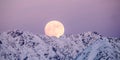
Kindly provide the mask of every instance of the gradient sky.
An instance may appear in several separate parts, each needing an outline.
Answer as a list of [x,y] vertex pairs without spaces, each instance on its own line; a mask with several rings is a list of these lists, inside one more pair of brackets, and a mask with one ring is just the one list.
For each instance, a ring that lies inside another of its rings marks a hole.
[[90,31],[95,31],[105,36],[107,36],[120,37],[120,0],[0,0],[0,32],[6,31],[8,30],[19,29],[32,32],[32,33],[39,34],[44,34],[44,27],[47,22],[51,20],[58,20],[62,22],[64,24],[65,28],[65,34],[75,34]]

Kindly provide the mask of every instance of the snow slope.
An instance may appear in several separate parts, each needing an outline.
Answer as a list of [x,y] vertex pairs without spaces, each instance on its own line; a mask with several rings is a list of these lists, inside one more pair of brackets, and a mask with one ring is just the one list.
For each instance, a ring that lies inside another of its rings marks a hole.
[[118,38],[110,38],[104,37],[96,32],[89,32],[78,34],[68,35],[64,35],[59,38],[53,37],[49,37],[45,35],[35,35],[31,33],[19,30],[12,30],[14,31],[9,31],[1,33],[0,36],[0,60],[108,60],[120,60],[120,39]]
[[[119,51],[120,47],[120,44],[117,45],[112,45],[109,41],[108,39],[103,39],[105,40],[98,40],[88,47],[82,52],[83,53],[79,55],[76,60],[120,60],[120,49]],[[118,42],[120,43],[120,41]],[[116,46],[116,50],[115,48]]]

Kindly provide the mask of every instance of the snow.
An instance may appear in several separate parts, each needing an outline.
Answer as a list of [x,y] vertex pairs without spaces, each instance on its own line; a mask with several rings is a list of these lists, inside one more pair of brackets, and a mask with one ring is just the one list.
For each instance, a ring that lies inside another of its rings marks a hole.
[[14,31],[9,31],[1,33],[0,36],[0,60],[107,60],[105,59],[112,60],[120,60],[120,39],[118,38],[110,38],[104,37],[96,32],[86,32],[79,34],[64,35],[59,38],[46,36],[47,35],[36,35],[29,32],[18,30],[12,30]]
[[[76,60],[119,60],[120,59],[120,54],[119,53],[115,53],[113,46],[112,47],[111,43],[108,42],[108,39],[103,39],[105,40],[98,40],[84,50],[82,54],[78,56]],[[119,56],[119,57],[115,57],[115,55]],[[119,44],[118,46],[120,46]],[[119,50],[118,52],[120,52]],[[101,53],[102,53],[102,54],[101,55]],[[102,57],[102,58],[101,59],[101,57]]]

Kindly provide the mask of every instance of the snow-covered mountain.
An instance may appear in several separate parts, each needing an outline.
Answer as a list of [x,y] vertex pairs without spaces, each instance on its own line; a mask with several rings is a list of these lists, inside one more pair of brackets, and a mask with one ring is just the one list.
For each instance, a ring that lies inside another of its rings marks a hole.
[[59,38],[53,37],[49,37],[45,35],[35,35],[31,33],[19,30],[15,30],[11,31],[0,33],[0,60],[120,60],[120,38],[116,38],[104,37],[96,32],[89,32],[78,34],[68,35],[64,35]]

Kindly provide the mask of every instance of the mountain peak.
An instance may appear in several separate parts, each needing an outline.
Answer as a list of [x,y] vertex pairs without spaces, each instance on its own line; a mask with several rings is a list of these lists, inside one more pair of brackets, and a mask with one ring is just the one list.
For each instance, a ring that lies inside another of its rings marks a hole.
[[[51,37],[44,35],[35,35],[29,32],[24,31],[20,30],[14,30],[12,31],[4,32],[0,34],[0,56],[1,60],[90,60],[90,59],[94,60],[98,60],[102,59],[104,60],[108,59],[109,60],[119,60],[120,58],[120,48],[119,50],[120,43],[120,39],[118,38],[103,37],[103,36],[96,32],[86,32],[79,34],[74,34],[64,35],[59,38]],[[109,54],[113,54],[114,55],[109,55]],[[105,55],[106,54],[108,55]]]

